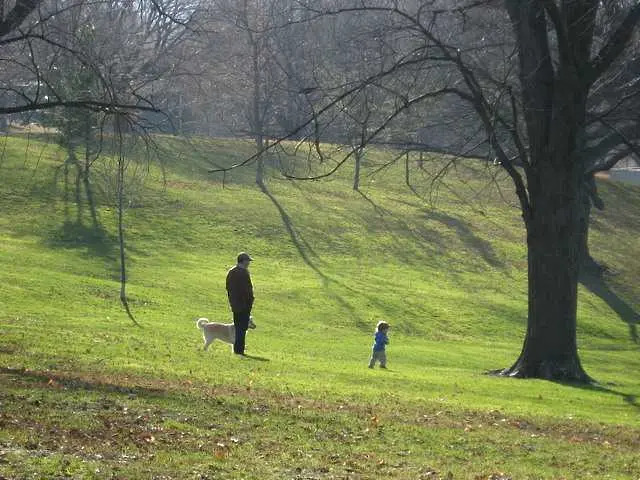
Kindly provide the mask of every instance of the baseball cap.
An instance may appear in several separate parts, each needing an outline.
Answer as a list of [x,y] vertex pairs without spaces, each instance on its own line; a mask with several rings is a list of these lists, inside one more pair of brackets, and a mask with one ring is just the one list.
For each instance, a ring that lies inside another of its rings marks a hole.
[[251,256],[248,253],[244,252],[240,252],[237,257],[237,261],[238,263],[242,262],[246,260],[252,261],[253,260]]

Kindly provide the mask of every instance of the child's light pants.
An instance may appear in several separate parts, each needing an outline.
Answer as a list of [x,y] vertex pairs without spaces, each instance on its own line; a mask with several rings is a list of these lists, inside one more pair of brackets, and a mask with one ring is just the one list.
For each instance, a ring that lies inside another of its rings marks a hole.
[[376,351],[374,350],[371,357],[369,364],[369,368],[373,368],[375,364],[376,361],[379,361],[381,369],[382,368],[386,368],[386,354],[385,350]]

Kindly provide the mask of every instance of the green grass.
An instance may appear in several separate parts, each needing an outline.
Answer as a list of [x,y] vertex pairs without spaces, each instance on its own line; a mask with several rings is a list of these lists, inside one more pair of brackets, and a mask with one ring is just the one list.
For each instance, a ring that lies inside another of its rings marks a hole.
[[[248,142],[195,140],[190,146],[170,138],[157,139],[164,172],[144,160],[144,148],[133,149],[127,217],[128,294],[140,328],[134,327],[119,305],[118,256],[113,195],[107,177],[110,159],[95,166],[94,186],[99,198],[100,231],[92,228],[86,207],[79,223],[77,204],[63,199],[62,152],[44,138],[7,137],[0,140],[0,340],[0,478],[461,478],[595,478],[640,479],[639,348],[630,338],[630,318],[621,319],[611,305],[612,297],[631,311],[640,312],[639,189],[606,183],[600,185],[608,209],[595,215],[591,233],[592,254],[610,268],[606,298],[580,287],[578,340],[583,365],[601,385],[587,388],[540,381],[494,378],[484,372],[510,365],[521,350],[526,318],[526,254],[523,229],[508,180],[482,163],[462,163],[431,189],[433,177],[445,163],[435,158],[422,169],[411,167],[418,196],[405,187],[403,163],[375,172],[394,153],[369,150],[361,194],[351,191],[348,168],[326,181],[297,182],[268,178],[268,196],[253,184],[254,169],[235,170],[224,177],[206,170],[240,161],[251,153]],[[215,344],[205,353],[193,321],[201,316],[224,321],[230,318],[224,290],[225,273],[239,250],[251,251],[257,329],[248,334],[248,351],[254,358],[244,361],[234,358],[227,345]],[[391,322],[388,371],[366,369],[374,325],[381,318]],[[301,174],[308,167],[301,151],[298,157],[282,156],[281,162]]]

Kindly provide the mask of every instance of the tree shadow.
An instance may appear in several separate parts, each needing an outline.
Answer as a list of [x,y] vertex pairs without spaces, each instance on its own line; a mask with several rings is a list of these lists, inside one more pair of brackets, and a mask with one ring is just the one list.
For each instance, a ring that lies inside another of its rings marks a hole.
[[260,189],[271,201],[276,208],[281,217],[282,221],[293,244],[306,265],[310,267],[314,271],[322,278],[325,283],[328,283],[329,279],[311,259],[310,256],[311,255],[317,258],[317,255],[309,244],[295,228],[289,215],[273,194],[269,191],[264,183],[259,183],[258,185]]
[[562,382],[556,382],[567,387],[577,388],[581,390],[605,393],[617,396],[621,398],[623,402],[640,411],[640,403],[638,403],[638,395],[622,392],[596,382],[588,383]]
[[434,220],[454,229],[460,240],[468,247],[479,254],[488,265],[497,268],[504,268],[504,264],[497,256],[490,243],[476,236],[470,226],[459,219],[451,216],[440,211],[431,210],[426,213],[425,219],[430,220]]
[[[44,241],[49,247],[61,248],[86,248],[88,253],[92,256],[101,257],[115,264],[117,264],[119,244],[117,235],[110,234],[100,220],[93,195],[83,194],[79,175],[74,182],[69,180],[68,166],[66,162],[57,168],[50,184],[54,209],[57,203],[56,199],[58,186],[61,176],[63,181],[63,187],[61,193],[64,220],[62,224],[51,229],[49,235]],[[52,219],[58,218],[54,212]],[[89,212],[89,220],[85,219]],[[70,158],[75,157],[70,153]]]
[[264,362],[268,362],[271,360],[269,358],[254,355],[246,354],[245,352],[244,357],[246,358],[257,361]]
[[[310,268],[322,279],[323,285],[326,288],[332,283],[340,284],[335,280],[330,278],[322,271],[310,257],[311,255],[317,258],[318,256],[307,242],[295,228],[291,218],[284,208],[275,197],[267,188],[266,184],[260,182],[258,185],[261,191],[271,200],[281,217],[283,223],[292,242],[305,264]],[[339,295],[329,292],[332,297],[344,308],[350,312],[356,320],[356,325],[360,326],[366,324],[357,314],[355,308]]]
[[[410,264],[415,261],[415,248],[406,248],[407,242],[410,242],[413,247],[417,247],[424,252],[431,252],[427,255],[432,263],[439,259],[445,258],[440,254],[446,250],[446,244],[440,232],[423,224],[419,225],[413,224],[409,224],[402,216],[380,206],[374,200],[361,190],[356,191],[366,202],[370,204],[378,219],[388,234],[392,236],[395,241],[392,248],[394,256]],[[366,217],[365,221],[370,221]],[[402,235],[397,234],[402,231]]]
[[[601,384],[592,379],[584,382],[555,380],[548,380],[552,383],[565,387],[569,387],[587,391],[606,393],[620,397],[624,403],[626,403],[640,412],[640,404],[638,401],[638,395],[624,392],[610,388],[609,386]],[[485,372],[487,375],[499,377],[504,377],[505,369],[498,369]],[[520,378],[529,378],[527,377],[517,377]]]
[[137,395],[148,397],[162,397],[166,396],[166,390],[158,388],[135,386],[128,386],[105,382],[84,380],[76,377],[63,375],[52,372],[46,372],[36,371],[19,368],[0,367],[0,375],[6,375],[20,378],[25,381],[48,386],[56,386],[68,389],[91,391],[110,393]]
[[634,308],[612,290],[605,280],[602,269],[591,269],[583,268],[580,274],[580,283],[588,290],[602,299],[619,317],[624,322],[628,324],[630,337],[635,343],[640,343],[638,331],[638,323],[640,323],[640,314],[634,310]]
[[382,217],[385,215],[391,215],[391,211],[385,209],[377,204],[368,196],[359,189],[355,191],[365,200],[370,204],[376,213]]
[[[423,211],[425,223],[431,220],[436,221],[454,230],[462,243],[475,252],[489,265],[496,268],[504,269],[505,263],[499,259],[491,245],[491,243],[476,236],[472,229],[469,225],[458,218],[449,215],[441,211],[435,210],[426,210],[423,205],[402,200],[394,200],[397,202]],[[440,251],[445,251],[449,248],[442,234],[437,228],[423,229],[423,235],[419,235],[403,220],[394,215],[392,212],[383,208],[378,205],[370,198],[362,192],[358,192],[365,200],[371,204],[374,209],[381,217],[384,215],[391,215],[397,223],[403,227],[403,232],[410,232],[415,240],[435,246]],[[421,200],[423,198],[418,195]]]
[[86,248],[88,252],[93,256],[98,256],[115,262],[117,260],[118,240],[117,236],[111,234],[100,224],[94,224],[88,225],[81,221],[77,221],[67,218],[51,235],[46,241],[47,245],[53,247],[80,248]]

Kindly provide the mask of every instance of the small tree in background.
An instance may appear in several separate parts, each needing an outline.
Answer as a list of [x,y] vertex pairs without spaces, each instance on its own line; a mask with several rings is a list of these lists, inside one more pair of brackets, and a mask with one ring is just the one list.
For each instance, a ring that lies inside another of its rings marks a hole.
[[[91,177],[91,167],[98,158],[100,150],[100,140],[98,136],[99,125],[104,115],[91,109],[76,107],[62,107],[44,112],[43,121],[45,125],[54,128],[57,132],[57,142],[66,150],[66,157],[62,167],[65,175],[65,185],[69,185],[67,179],[69,168],[75,168],[74,195],[77,212],[76,226],[81,229],[83,222],[83,206],[86,201],[90,213],[94,236],[101,232]],[[89,65],[74,62],[67,50],[56,51],[51,60],[47,78],[47,84],[51,90],[50,94],[64,98],[77,97],[89,99],[96,97],[99,88],[99,84],[96,71]],[[66,18],[71,36],[82,45],[90,45],[94,40],[92,25],[85,23],[81,11],[79,9],[70,11],[70,15]]]
[[83,190],[88,201],[94,227],[100,227],[91,179],[106,134],[118,138],[117,147],[117,162],[110,170],[108,160],[101,165],[105,186],[113,179],[116,204],[120,259],[121,302],[134,322],[126,296],[126,268],[124,214],[127,204],[126,179],[129,165],[123,146],[126,137],[134,132],[145,133],[163,113],[153,102],[153,85],[173,72],[176,49],[196,7],[194,3],[171,0],[112,0],[107,2],[24,0],[17,0],[8,4],[0,2],[0,64],[9,68],[0,70],[0,115],[47,111],[48,122],[58,130],[60,143],[68,153],[63,168],[75,167],[75,197],[78,210],[77,224],[82,225]]

